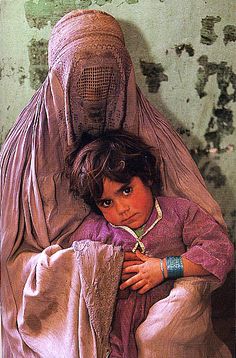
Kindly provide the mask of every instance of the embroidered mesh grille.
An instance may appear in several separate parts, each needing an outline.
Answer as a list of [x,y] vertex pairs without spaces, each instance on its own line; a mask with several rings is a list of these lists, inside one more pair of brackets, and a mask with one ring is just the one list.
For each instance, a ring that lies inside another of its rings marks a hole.
[[78,81],[78,93],[83,99],[88,101],[103,100],[107,98],[110,94],[114,93],[117,86],[117,79],[115,75],[113,67],[90,67],[84,69]]

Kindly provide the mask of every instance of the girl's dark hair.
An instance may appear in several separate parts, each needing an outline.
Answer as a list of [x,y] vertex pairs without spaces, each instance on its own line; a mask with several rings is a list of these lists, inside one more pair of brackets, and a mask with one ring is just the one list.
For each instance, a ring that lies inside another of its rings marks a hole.
[[101,213],[96,205],[97,200],[102,196],[103,190],[103,179],[107,176],[110,180],[128,184],[134,176],[138,177],[142,180],[143,184],[150,187],[154,195],[156,195],[161,186],[159,171],[156,165],[156,158],[151,152],[151,147],[144,142],[140,137],[129,133],[123,130],[109,130],[96,137],[92,137],[87,135],[82,136],[80,145],[68,156],[66,161],[67,165],[67,171],[70,181],[70,188],[76,197],[84,199],[85,203],[89,205],[94,212]]

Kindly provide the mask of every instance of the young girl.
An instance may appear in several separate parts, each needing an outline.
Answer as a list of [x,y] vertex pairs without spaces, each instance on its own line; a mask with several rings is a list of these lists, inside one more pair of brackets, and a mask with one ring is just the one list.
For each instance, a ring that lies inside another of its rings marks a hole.
[[73,153],[69,159],[71,188],[75,195],[80,196],[91,208],[93,212],[84,221],[72,236],[71,241],[86,239],[121,246],[125,252],[125,258],[122,275],[122,282],[120,286],[110,339],[112,351],[110,357],[121,357],[132,358],[137,357],[137,349],[135,339],[135,332],[138,327],[145,319],[151,306],[169,295],[173,287],[175,279],[185,276],[199,276],[214,275],[222,284],[233,263],[233,248],[222,227],[196,204],[183,198],[157,196],[161,185],[155,159],[150,147],[138,137],[123,131],[114,130],[101,135]]

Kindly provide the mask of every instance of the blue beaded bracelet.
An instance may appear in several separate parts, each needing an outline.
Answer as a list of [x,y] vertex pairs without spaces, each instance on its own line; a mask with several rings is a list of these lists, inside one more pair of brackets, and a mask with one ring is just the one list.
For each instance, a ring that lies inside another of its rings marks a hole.
[[166,266],[167,270],[168,278],[176,278],[183,277],[183,266],[182,257],[180,256],[170,256],[166,257]]

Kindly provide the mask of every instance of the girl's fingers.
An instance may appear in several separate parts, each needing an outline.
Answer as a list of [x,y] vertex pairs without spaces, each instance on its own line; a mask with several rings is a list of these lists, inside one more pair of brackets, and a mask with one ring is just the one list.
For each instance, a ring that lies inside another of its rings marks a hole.
[[138,273],[140,269],[140,267],[139,267],[140,265],[135,265],[137,264],[133,265],[123,268],[122,273],[122,274],[129,273]]
[[149,258],[149,257],[145,255],[138,251],[136,251],[136,255],[138,259],[142,260],[144,262],[150,259]]
[[139,265],[143,263],[143,262],[139,260],[140,261],[124,261],[123,265],[123,269],[124,268],[135,265]]
[[138,291],[139,294],[143,294],[147,292],[150,288],[148,284],[146,284],[139,290]]
[[125,252],[124,257],[124,261],[138,261],[136,260],[140,261],[139,260],[135,253],[131,252]]
[[121,280],[124,281],[125,281],[130,278],[133,277],[133,274],[125,274],[121,276]]
[[139,275],[135,275],[133,276],[124,282],[120,285],[120,289],[122,290],[133,285],[139,281],[140,279]]
[[133,285],[131,287],[132,290],[138,290],[144,288],[142,287],[146,285],[146,282],[143,280],[141,280],[139,281]]

